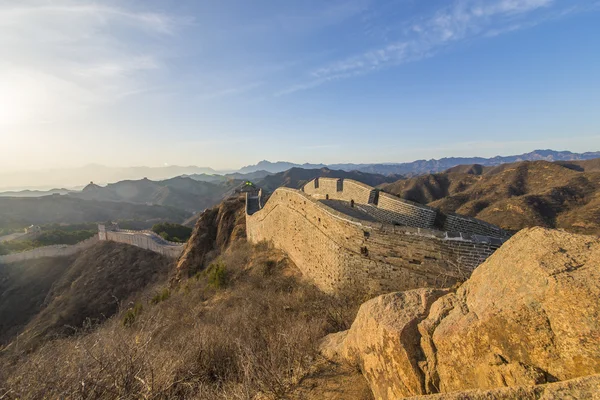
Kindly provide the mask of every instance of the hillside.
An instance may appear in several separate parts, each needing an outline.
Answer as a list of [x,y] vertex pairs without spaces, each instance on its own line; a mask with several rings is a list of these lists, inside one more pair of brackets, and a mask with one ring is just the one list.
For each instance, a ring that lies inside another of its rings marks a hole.
[[114,314],[127,299],[147,286],[166,279],[170,263],[168,259],[158,254],[131,246],[109,242],[102,242],[79,254],[71,257],[44,258],[0,266],[0,345],[8,343],[16,334],[20,334],[20,345],[32,344],[47,337],[72,333],[88,319],[102,321]]
[[[286,254],[263,243],[252,245],[244,240],[243,200],[235,197],[202,214],[169,285],[163,267],[135,262],[144,256],[130,253],[137,249],[113,245],[108,249],[98,248],[73,260],[63,260],[52,269],[40,263],[13,269],[7,282],[17,282],[3,291],[13,304],[23,285],[33,278],[33,304],[19,303],[20,315],[31,315],[39,303],[43,311],[30,318],[18,344],[0,351],[0,386],[11,398],[76,397],[83,393],[86,398],[158,398],[334,400],[345,399],[359,400],[413,398],[434,393],[443,398],[511,399],[530,398],[588,398],[600,388],[597,339],[598,258],[600,245],[598,238],[539,228],[524,230],[512,238],[462,285],[449,288],[422,288],[370,298],[356,298],[349,292],[337,297],[321,292],[303,276]],[[78,335],[64,336],[83,322],[72,315],[88,315],[101,321],[94,329],[82,329]],[[61,335],[24,352],[22,345],[39,333]],[[111,296],[131,300],[118,310]],[[46,268],[41,274],[54,283],[47,285],[35,273],[39,268]],[[115,313],[106,320],[101,313]]]
[[541,161],[506,164],[494,167],[484,167],[480,165],[472,165],[453,168],[443,173],[424,175],[381,186],[384,191],[395,194],[403,198],[436,207],[445,212],[454,212],[478,218],[508,230],[516,231],[525,227],[538,226],[567,229],[572,232],[594,234],[600,234],[600,174],[597,160],[563,163],[553,163]]
[[352,171],[348,172],[340,170],[332,170],[327,168],[315,169],[307,169],[294,167],[286,171],[267,176],[263,179],[257,182],[257,186],[271,192],[280,187],[300,188],[309,181],[317,177],[325,177],[351,179],[364,183],[371,186],[376,186],[388,182],[392,182],[400,178],[397,175],[387,176],[376,174],[365,173],[357,171]]
[[[204,213],[198,222],[177,270],[179,279],[167,286],[166,279],[162,279],[163,287],[149,286],[116,314],[92,330],[84,330],[78,335],[57,338],[28,353],[18,351],[12,346],[0,353],[0,386],[14,398],[77,397],[84,391],[87,398],[162,398],[243,399],[254,398],[277,399],[325,399],[348,398],[366,400],[372,399],[365,381],[356,370],[326,362],[317,353],[318,342],[325,334],[348,328],[358,306],[359,300],[336,298],[321,292],[301,277],[297,268],[286,255],[264,244],[253,246],[245,242],[243,199],[234,198]],[[100,286],[89,295],[107,299],[115,290],[103,279],[112,275],[118,289],[142,288],[147,282],[140,282],[135,272],[118,272],[115,266],[97,274],[95,263],[86,273],[77,267],[64,279],[59,279],[50,292],[56,307],[48,307],[44,317],[52,315],[62,323],[73,313],[75,304],[85,307],[76,293],[83,287]],[[94,254],[105,262],[111,257],[123,260],[120,249],[116,249],[109,255]],[[96,310],[97,304],[93,303],[82,311]],[[27,326],[35,326],[41,316]],[[133,268],[120,264],[125,271]],[[84,265],[83,259],[73,264]]]
[[109,201],[85,200],[69,196],[54,195],[36,198],[16,198],[12,197],[0,198],[0,227],[8,227],[21,228],[34,224],[65,223],[69,224],[89,222],[103,222],[111,220],[152,220],[159,221],[164,220],[178,222],[188,218],[190,213],[179,209],[161,206]]
[[71,193],[70,196],[87,200],[112,201],[117,201],[168,206],[192,212],[199,211],[219,203],[225,194],[240,183],[239,181],[229,180],[214,183],[197,180],[187,177],[178,177],[160,181],[152,181],[148,179],[122,181],[110,184],[103,187],[91,183],[78,193]]
[[[0,352],[0,390],[13,398],[158,398],[336,400],[389,400],[431,394],[449,398],[513,399],[522,398],[588,398],[600,388],[597,339],[599,238],[537,228],[520,231],[485,262],[463,284],[447,288],[423,288],[387,294],[370,299],[349,291],[333,295],[320,291],[284,253],[265,242],[246,243],[244,200],[238,196],[202,213],[178,263],[164,268],[160,259],[151,262],[152,255],[127,246],[105,243],[75,258],[50,265],[42,261],[5,270],[0,279],[1,312],[19,311],[2,318],[26,332]],[[98,320],[75,335],[65,335],[85,324],[83,316]],[[494,174],[511,171],[511,166]],[[113,295],[122,303],[119,309]]]

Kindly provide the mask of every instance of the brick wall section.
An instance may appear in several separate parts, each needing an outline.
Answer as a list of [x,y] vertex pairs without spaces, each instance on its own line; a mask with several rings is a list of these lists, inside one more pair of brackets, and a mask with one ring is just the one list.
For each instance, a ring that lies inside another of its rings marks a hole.
[[0,264],[8,264],[32,259],[36,259],[46,257],[60,257],[72,255],[91,247],[99,241],[98,235],[85,240],[74,245],[59,245],[45,246],[22,252],[0,256]]
[[431,286],[449,286],[468,277],[473,269],[489,256],[503,241],[496,239],[464,235],[450,235],[445,232],[370,222],[356,219],[334,210],[307,194],[293,189],[278,188],[260,211],[246,216],[248,240],[254,243],[265,240],[285,251],[307,277],[314,281],[317,286],[328,292],[341,292],[348,289],[365,293],[374,294]]
[[132,245],[138,247],[158,253],[171,258],[177,258],[183,252],[184,245],[162,240],[165,243],[161,243],[162,238],[158,237],[154,232],[144,231],[106,231],[106,240]]
[[340,199],[348,201],[353,200],[359,204],[368,204],[369,196],[373,188],[363,183],[351,180],[343,180],[343,191],[345,199]]
[[466,232],[483,235],[498,237],[508,237],[508,234],[500,228],[491,224],[486,223],[486,222],[465,216],[454,214],[447,214],[443,228],[447,231],[456,232]]
[[[433,208],[406,200],[397,197],[380,191],[377,205],[373,204],[363,209],[379,220],[387,223],[422,228],[433,228],[439,212]],[[318,178],[318,188],[315,187],[315,180],[310,181],[303,187],[302,191],[317,199],[326,199],[349,201],[354,200],[355,204],[362,204],[367,205],[370,193],[375,189],[365,184],[353,180],[330,178]],[[498,227],[476,219],[455,214],[443,215],[445,220],[442,229],[449,232],[460,232],[505,238],[509,235]],[[338,191],[338,182],[341,182],[342,191]]]
[[[334,200],[342,200],[350,202],[353,199],[355,203],[364,204],[368,204],[369,195],[373,188],[362,183],[351,180],[342,180],[335,178],[317,178],[319,187],[315,189],[315,180],[310,181],[303,187],[303,191],[315,198],[322,199],[328,198]],[[342,191],[338,191],[338,181],[341,181]]]
[[151,231],[131,231],[127,230],[111,231],[100,230],[98,235],[73,245],[60,245],[46,246],[22,252],[0,256],[0,264],[8,264],[31,259],[35,259],[45,257],[54,257],[69,256],[90,248],[99,241],[109,240],[127,244],[150,250],[171,258],[176,258],[182,253],[184,246],[183,244],[166,241]]
[[377,208],[382,211],[387,213],[390,223],[396,223],[408,226],[424,228],[433,228],[437,213],[434,209],[395,197],[386,193],[380,192]]

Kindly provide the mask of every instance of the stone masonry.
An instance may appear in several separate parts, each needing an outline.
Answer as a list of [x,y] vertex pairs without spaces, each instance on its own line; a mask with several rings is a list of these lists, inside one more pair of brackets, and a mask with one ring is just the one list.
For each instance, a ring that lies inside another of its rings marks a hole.
[[[252,242],[269,241],[276,247],[285,251],[307,277],[326,292],[339,292],[350,290],[373,294],[431,286],[450,286],[469,277],[472,271],[503,244],[503,239],[466,233],[454,233],[431,229],[383,222],[363,210],[376,205],[370,204],[372,187],[356,182],[320,178],[317,184],[313,181],[306,184],[303,191],[285,188],[278,188],[262,208],[246,215],[248,240]],[[418,213],[411,213],[410,218],[415,219],[416,224],[431,225],[436,215],[430,216],[430,208],[423,206],[425,222],[417,221]],[[354,207],[346,206],[351,212],[344,212],[344,206],[333,208],[334,199],[349,203],[354,201]],[[380,211],[392,212],[385,209],[395,206],[391,203],[384,208],[376,208]]]
[[36,259],[46,257],[60,257],[73,255],[89,248],[100,241],[104,241],[108,240],[116,242],[128,244],[155,252],[171,258],[176,258],[183,252],[184,244],[171,242],[165,240],[152,231],[139,231],[123,230],[119,229],[115,230],[108,229],[103,225],[98,225],[99,231],[98,235],[73,245],[54,245],[41,247],[26,251],[0,256],[0,264],[9,264],[31,259]]
[[[394,197],[381,193],[379,199],[373,197],[373,188],[358,182],[326,178],[320,178],[306,184],[302,191],[286,188],[278,188],[265,204],[258,200],[262,207],[247,213],[247,234],[250,242],[270,241],[275,247],[284,250],[308,278],[325,291],[336,292],[350,290],[374,294],[430,286],[450,286],[469,277],[471,272],[501,245],[505,239],[471,233],[449,232],[428,228],[433,226],[437,216],[435,210],[400,200],[396,205]],[[402,213],[406,214],[404,220],[412,225],[401,223]],[[334,203],[342,204],[334,208]]]

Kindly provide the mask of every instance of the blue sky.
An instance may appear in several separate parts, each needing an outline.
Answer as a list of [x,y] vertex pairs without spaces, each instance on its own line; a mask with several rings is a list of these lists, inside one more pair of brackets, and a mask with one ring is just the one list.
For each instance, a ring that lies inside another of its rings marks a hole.
[[97,163],[120,166],[177,164],[235,168],[264,159],[300,162],[399,162],[449,156],[487,156],[514,154],[541,148],[578,151],[600,151],[600,2],[596,0],[380,0],[265,0],[93,1],[77,0],[31,1],[0,0],[0,167],[6,169],[63,167]]

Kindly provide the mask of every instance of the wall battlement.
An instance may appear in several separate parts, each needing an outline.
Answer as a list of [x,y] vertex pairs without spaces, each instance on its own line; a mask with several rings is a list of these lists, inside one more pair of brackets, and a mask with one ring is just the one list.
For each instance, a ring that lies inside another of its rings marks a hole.
[[509,238],[508,234],[499,227],[471,217],[455,214],[444,214],[434,208],[397,197],[356,181],[332,178],[317,178],[304,185],[302,191],[318,199],[333,199],[371,206],[368,212],[383,222],[399,225],[435,229],[452,232],[470,233],[502,238]]
[[[255,243],[265,240],[285,251],[307,277],[325,291],[336,292],[347,290],[366,292],[373,294],[429,286],[450,286],[469,277],[472,271],[502,245],[504,238],[472,232],[449,232],[436,229],[437,212],[432,208],[397,199],[390,195],[378,191],[379,198],[374,197],[374,188],[355,181],[326,178],[319,178],[306,184],[302,191],[286,188],[278,188],[265,204],[258,198],[253,209],[247,208],[246,219],[248,240]],[[458,222],[452,221],[447,226],[457,226]],[[411,223],[401,225],[400,218]]]

